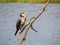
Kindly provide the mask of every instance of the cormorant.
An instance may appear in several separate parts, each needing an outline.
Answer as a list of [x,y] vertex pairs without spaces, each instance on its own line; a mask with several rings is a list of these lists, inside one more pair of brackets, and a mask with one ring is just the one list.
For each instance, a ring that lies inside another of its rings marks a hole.
[[[14,35],[16,35],[20,28],[21,30],[24,25],[26,20],[26,17],[25,12],[22,12],[21,14],[20,12],[20,16],[18,20],[17,19],[16,27],[16,31]],[[21,31],[21,33],[22,33],[22,32]]]

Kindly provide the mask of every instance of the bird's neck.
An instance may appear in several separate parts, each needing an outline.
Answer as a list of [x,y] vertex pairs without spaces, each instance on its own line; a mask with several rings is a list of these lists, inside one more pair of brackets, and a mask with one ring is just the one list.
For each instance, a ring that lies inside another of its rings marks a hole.
[[26,20],[26,18],[20,18],[21,20],[21,24],[23,24]]
[[24,18],[20,18],[21,20],[25,20],[27,18],[22,17]]

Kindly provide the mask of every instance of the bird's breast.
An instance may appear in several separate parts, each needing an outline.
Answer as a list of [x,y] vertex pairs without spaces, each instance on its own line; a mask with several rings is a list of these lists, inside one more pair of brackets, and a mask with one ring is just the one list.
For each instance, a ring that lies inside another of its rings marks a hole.
[[21,20],[21,24],[24,24],[24,20]]

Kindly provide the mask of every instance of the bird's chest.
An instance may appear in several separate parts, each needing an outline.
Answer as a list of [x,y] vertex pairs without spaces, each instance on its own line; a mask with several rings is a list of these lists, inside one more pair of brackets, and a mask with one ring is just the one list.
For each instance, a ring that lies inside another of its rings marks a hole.
[[24,24],[24,20],[21,20],[21,24]]

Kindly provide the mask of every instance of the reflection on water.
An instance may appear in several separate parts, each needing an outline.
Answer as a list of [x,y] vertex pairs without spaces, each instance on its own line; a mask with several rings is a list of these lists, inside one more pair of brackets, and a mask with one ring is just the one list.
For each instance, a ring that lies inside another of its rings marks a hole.
[[[46,10],[36,21],[33,26],[39,31],[36,33],[32,30],[30,29],[28,33],[28,35],[26,41],[22,44],[25,45],[60,45],[60,4],[49,4],[47,8],[46,9]],[[0,3],[0,45],[17,45],[18,44],[18,40],[17,36],[14,36],[15,30],[16,30],[15,27],[16,22],[19,16],[19,13],[23,11],[27,12],[27,20],[31,18],[33,16],[37,15],[43,4],[31,4],[25,3],[27,4],[19,3],[21,4],[17,3]]]

